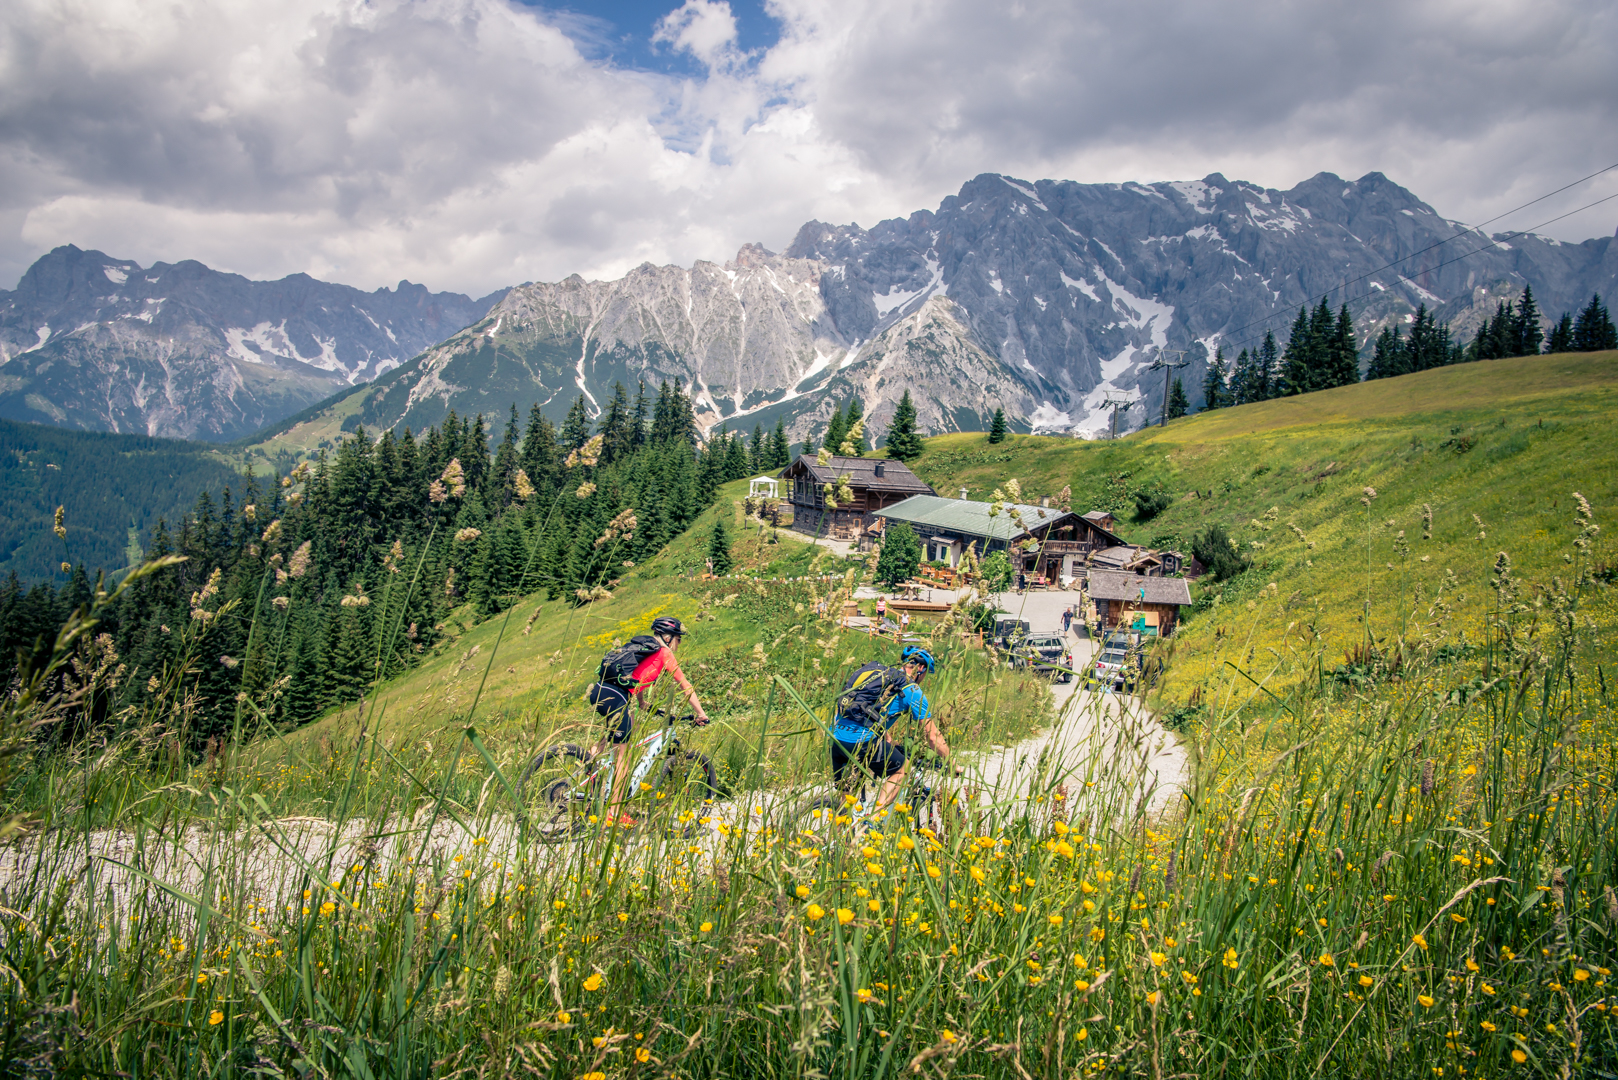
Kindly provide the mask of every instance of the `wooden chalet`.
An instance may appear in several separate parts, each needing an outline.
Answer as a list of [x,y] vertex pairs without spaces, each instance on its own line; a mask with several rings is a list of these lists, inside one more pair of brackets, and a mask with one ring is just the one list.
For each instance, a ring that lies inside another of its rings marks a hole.
[[882,516],[889,521],[907,521],[922,541],[924,558],[958,565],[967,546],[975,544],[979,558],[998,550],[1011,554],[1013,569],[1049,582],[1073,578],[1095,551],[1119,546],[1124,542],[1104,527],[1076,513],[1047,505],[1004,504],[998,513],[991,513],[992,503],[927,495],[913,497],[883,510]]
[[1104,631],[1123,630],[1152,635],[1168,636],[1178,623],[1179,609],[1191,603],[1188,583],[1182,578],[1141,575],[1133,572],[1092,569],[1088,576],[1088,593],[1096,607],[1099,624]]
[[[933,496],[934,489],[919,479],[901,462],[895,460],[832,456],[825,465],[819,464],[817,456],[801,455],[779,475],[790,484],[790,500],[793,512],[793,529],[809,534],[847,540],[860,540],[881,513],[893,505],[917,495]],[[827,506],[826,486],[830,485],[834,493],[844,476],[853,495],[849,501],[838,499],[835,510]]]

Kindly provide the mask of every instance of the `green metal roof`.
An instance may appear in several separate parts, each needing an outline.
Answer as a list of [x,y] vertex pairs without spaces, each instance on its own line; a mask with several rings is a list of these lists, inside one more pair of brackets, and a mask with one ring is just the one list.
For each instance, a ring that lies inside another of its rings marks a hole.
[[[970,536],[1010,542],[1023,535],[1025,530],[1037,529],[1073,516],[1070,511],[1023,504],[1003,504],[1003,510],[996,516],[990,517],[991,503],[934,496],[917,495],[882,509],[876,515],[890,520],[921,524]],[[1014,508],[1021,513],[1023,528],[1017,525],[1010,512]]]

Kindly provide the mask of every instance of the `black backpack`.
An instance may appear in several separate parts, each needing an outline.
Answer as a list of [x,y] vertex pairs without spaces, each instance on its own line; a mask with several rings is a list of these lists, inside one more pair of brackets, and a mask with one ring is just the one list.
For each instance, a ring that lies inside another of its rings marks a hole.
[[903,669],[888,666],[873,660],[851,674],[837,699],[837,716],[859,726],[871,728],[880,726],[884,709],[910,680]]
[[609,651],[601,662],[598,672],[598,682],[627,690],[634,689],[633,673],[640,663],[664,647],[656,637],[648,635],[638,635],[631,638],[628,642]]

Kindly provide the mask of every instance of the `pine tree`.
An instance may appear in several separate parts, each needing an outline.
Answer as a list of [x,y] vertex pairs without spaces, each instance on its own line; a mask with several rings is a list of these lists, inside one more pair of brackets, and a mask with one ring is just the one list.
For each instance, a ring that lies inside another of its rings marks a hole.
[[1618,332],[1615,328],[1607,308],[1597,293],[1586,308],[1581,311],[1573,327],[1572,340],[1572,350],[1584,352],[1606,350],[1618,348]]
[[1208,411],[1224,407],[1228,402],[1227,378],[1224,358],[1221,347],[1216,350],[1214,358],[1209,362],[1202,385],[1203,403],[1202,411]]
[[1348,308],[1345,303],[1340,309],[1331,339],[1328,361],[1323,380],[1326,387],[1352,385],[1360,382],[1359,354],[1356,331]]
[[1172,420],[1183,417],[1188,413],[1189,404],[1180,378],[1177,374],[1173,380],[1167,406],[1167,419]]
[[1007,434],[1007,423],[1003,408],[997,407],[991,425],[987,440],[991,444],[997,444],[1005,441]]
[[707,550],[707,558],[712,568],[712,573],[719,577],[729,573],[735,564],[730,549],[729,533],[722,513],[715,520],[714,527],[711,533]]
[[892,422],[888,430],[886,447],[889,457],[907,463],[920,456],[923,450],[923,441],[917,430],[917,414],[909,390],[906,389],[896,407]]

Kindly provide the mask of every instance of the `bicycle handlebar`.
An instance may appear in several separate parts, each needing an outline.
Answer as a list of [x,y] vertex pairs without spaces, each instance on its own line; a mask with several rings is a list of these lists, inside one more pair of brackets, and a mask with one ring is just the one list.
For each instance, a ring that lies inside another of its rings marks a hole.
[[687,722],[696,727],[706,726],[709,721],[699,721],[694,713],[676,715],[663,708],[659,708],[653,711],[652,716],[668,718],[672,724]]

